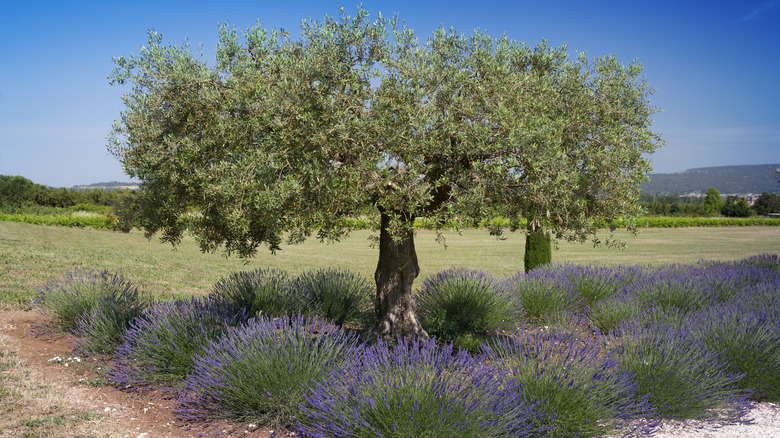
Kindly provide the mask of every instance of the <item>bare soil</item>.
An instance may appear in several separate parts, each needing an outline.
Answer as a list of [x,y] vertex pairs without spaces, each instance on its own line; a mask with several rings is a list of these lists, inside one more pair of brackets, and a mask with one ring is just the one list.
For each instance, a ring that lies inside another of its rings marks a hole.
[[[293,433],[249,425],[225,424],[186,424],[176,417],[174,411],[176,403],[159,393],[137,393],[120,390],[104,383],[104,361],[99,358],[75,358],[70,337],[46,329],[44,317],[35,311],[13,310],[0,312],[0,353],[16,355],[22,372],[2,371],[0,378],[0,402],[3,398],[4,379],[14,373],[19,374],[25,382],[15,384],[15,391],[24,405],[6,412],[0,404],[0,437],[21,435],[27,424],[37,424],[34,420],[51,416],[51,412],[63,412],[63,405],[67,410],[55,418],[71,418],[70,422],[55,422],[54,430],[49,429],[30,436],[171,438],[209,436],[264,438],[293,437]],[[661,438],[713,438],[717,437],[750,438],[780,438],[780,405],[769,403],[757,403],[748,416],[753,420],[751,424],[729,425],[717,428],[692,422],[666,422],[654,436]]]
[[[105,380],[101,373],[104,363],[100,358],[74,358],[72,338],[46,330],[44,317],[35,311],[12,310],[0,312],[0,350],[7,353],[12,352],[21,363],[24,370],[23,376],[32,384],[22,385],[26,390],[20,395],[26,406],[14,415],[0,415],[0,436],[18,436],[24,428],[20,423],[26,417],[28,422],[45,417],[53,411],[61,411],[63,406],[78,410],[84,420],[61,426],[66,430],[52,431],[49,436],[92,436],[166,438],[179,438],[218,434],[225,437],[238,437],[265,438],[291,435],[252,425],[218,424],[185,424],[174,415],[175,402],[158,393],[136,393],[119,390],[112,386],[99,383]],[[52,360],[58,357],[62,360]]]

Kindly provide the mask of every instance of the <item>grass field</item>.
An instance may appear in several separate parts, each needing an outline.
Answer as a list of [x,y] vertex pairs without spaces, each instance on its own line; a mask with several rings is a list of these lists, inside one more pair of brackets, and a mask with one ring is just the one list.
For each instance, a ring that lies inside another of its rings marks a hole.
[[[76,269],[105,269],[121,273],[141,289],[159,296],[208,293],[215,282],[232,272],[272,266],[296,273],[318,267],[337,267],[351,270],[372,278],[379,252],[369,242],[370,231],[357,231],[341,243],[323,244],[313,239],[297,246],[284,246],[275,256],[263,248],[248,264],[236,257],[226,258],[220,253],[203,255],[193,239],[187,238],[175,251],[155,239],[147,240],[140,231],[127,234],[96,230],[0,222],[0,307],[18,307],[34,296],[37,289],[64,272]],[[554,261],[582,264],[656,264],[681,262],[688,263],[703,259],[734,260],[757,254],[780,252],[780,227],[725,227],[717,228],[647,229],[635,238],[624,232],[618,234],[629,243],[626,251],[602,247],[594,248],[592,244],[571,244],[562,242],[553,254]],[[417,233],[416,244],[421,269],[418,284],[427,276],[447,268],[461,266],[487,271],[499,276],[510,274],[522,269],[524,234],[507,232],[505,240],[498,240],[483,230],[467,230],[460,235],[445,231],[447,249],[435,242],[435,232],[422,230]]]

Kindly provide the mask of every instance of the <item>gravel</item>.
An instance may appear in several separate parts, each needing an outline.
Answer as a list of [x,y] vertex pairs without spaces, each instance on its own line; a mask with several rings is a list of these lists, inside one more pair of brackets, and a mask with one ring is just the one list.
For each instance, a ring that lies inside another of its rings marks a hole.
[[691,420],[687,421],[665,421],[653,436],[657,438],[780,438],[780,405],[773,403],[755,403],[745,418],[753,420],[747,424],[731,424],[716,426]]

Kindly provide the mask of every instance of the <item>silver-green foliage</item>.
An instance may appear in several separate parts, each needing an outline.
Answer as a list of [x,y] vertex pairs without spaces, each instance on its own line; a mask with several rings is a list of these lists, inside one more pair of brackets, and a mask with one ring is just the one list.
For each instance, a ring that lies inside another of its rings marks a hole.
[[[542,42],[535,47],[479,32],[466,35],[441,27],[423,42],[396,18],[377,17],[373,22],[362,8],[355,14],[303,22],[300,39],[293,41],[285,31],[255,26],[242,34],[223,25],[213,67],[185,45],[164,45],[163,36],[153,31],[138,55],[115,58],[117,68],[110,74],[111,83],[129,86],[120,120],[115,123],[109,148],[130,175],[142,181],[140,209],[146,231],[176,245],[187,228],[197,236],[202,249],[252,256],[263,243],[277,250],[284,239],[300,242],[317,229],[320,240],[338,239],[349,231],[349,219],[372,209],[382,214],[381,226],[394,244],[380,245],[377,306],[396,316],[379,315],[381,325],[395,320],[393,330],[419,332],[419,325],[411,315],[411,284],[419,271],[412,244],[401,251],[392,246],[411,242],[414,218],[427,216],[437,223],[489,214],[532,217],[531,229],[547,229],[577,241],[594,232],[601,221],[637,215],[635,200],[650,165],[646,156],[662,143],[651,127],[650,92],[638,63],[622,64],[614,54],[590,60],[583,54],[571,60],[565,47],[553,48]],[[413,275],[392,275],[402,266]]]
[[314,311],[321,317],[339,325],[356,320],[369,309],[372,298],[372,286],[365,277],[345,270],[330,268],[326,269],[311,270],[303,273],[296,278],[294,288],[298,295],[310,296],[313,302]]
[[442,340],[449,341],[463,334],[483,334],[491,330],[502,328],[509,328],[516,324],[519,311],[517,300],[504,286],[491,275],[484,272],[462,268],[456,269],[452,268],[430,276],[423,283],[420,290],[415,296],[415,306],[428,333]]
[[316,307],[311,293],[307,290],[295,287],[294,280],[286,271],[276,268],[260,268],[255,270],[234,273],[218,281],[214,286],[211,297],[218,301],[223,301],[228,305],[244,310],[246,317],[264,316],[269,317],[280,317],[288,315],[306,314],[313,313]]
[[107,270],[78,270],[64,273],[38,290],[36,304],[41,312],[51,317],[54,323],[63,329],[74,330],[79,328],[79,321],[91,314],[94,308],[118,306],[133,308],[137,306],[145,307],[136,287],[119,273],[110,274]]

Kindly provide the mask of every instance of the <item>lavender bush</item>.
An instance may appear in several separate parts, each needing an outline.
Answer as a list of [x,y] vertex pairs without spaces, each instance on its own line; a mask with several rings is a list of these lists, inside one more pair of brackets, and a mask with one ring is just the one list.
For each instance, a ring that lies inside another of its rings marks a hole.
[[774,278],[766,280],[780,279],[780,255],[776,254],[762,254],[753,256],[740,260],[735,261],[731,263],[734,266],[740,268],[750,268],[750,267],[762,269],[771,272]]
[[698,278],[701,283],[715,298],[719,302],[727,301],[744,289],[755,285],[778,280],[777,273],[765,267],[753,265],[748,262],[749,258],[742,261],[727,263],[703,263],[691,268],[690,274]]
[[42,313],[51,317],[54,323],[62,329],[71,330],[77,329],[79,319],[90,312],[92,308],[100,304],[105,297],[112,297],[119,302],[131,304],[139,299],[138,290],[119,273],[110,274],[107,270],[98,271],[94,270],[79,271],[66,272],[37,291],[36,305]]
[[615,356],[620,362],[620,366],[635,374],[637,382],[636,397],[647,397],[656,418],[675,419],[694,419],[718,421],[739,421],[744,414],[744,408],[748,393],[735,385],[743,376],[729,372],[727,363],[719,352],[708,349],[701,343],[696,341],[684,328],[655,324],[640,325],[633,323],[623,323],[612,333],[620,335],[611,339],[615,346]]
[[780,279],[754,285],[746,288],[732,299],[732,302],[741,304],[745,307],[746,311],[759,311],[780,327],[780,311],[773,311],[780,308]]
[[123,340],[123,336],[136,318],[140,317],[149,306],[151,302],[151,296],[142,296],[135,287],[122,287],[105,290],[90,309],[77,318],[75,331],[77,338],[74,345],[79,354],[100,354],[113,355]]
[[536,403],[523,398],[522,388],[515,380],[505,379],[499,370],[475,362],[472,356],[462,349],[454,354],[452,344],[439,346],[432,340],[413,339],[410,343],[400,340],[392,347],[382,340],[368,348],[360,358],[328,373],[328,377],[307,391],[298,427],[299,432],[322,438],[361,437],[524,437],[544,435],[545,430],[536,426]]
[[504,280],[503,285],[518,300],[522,313],[523,318],[528,322],[534,324],[542,323],[547,320],[559,318],[564,312],[571,313],[578,313],[584,308],[584,300],[562,273],[537,269],[527,274],[521,272]]
[[178,387],[192,367],[194,355],[198,353],[212,341],[247,318],[242,313],[224,302],[211,299],[194,298],[157,304],[134,321],[123,337],[123,342],[117,349],[118,358],[115,365],[109,372],[109,378],[119,386],[128,387]]
[[512,326],[516,321],[518,307],[514,296],[498,283],[493,276],[479,271],[461,268],[446,270],[428,277],[423,283],[419,291],[415,296],[415,306],[424,327],[428,333],[442,340],[448,341],[465,334],[485,333],[490,330]]
[[678,327],[691,317],[692,313],[684,311],[675,306],[669,306],[665,307],[652,303],[646,307],[642,308],[638,315],[633,318],[631,322],[647,325],[653,325],[674,327]]
[[588,317],[592,327],[596,328],[602,333],[607,333],[623,322],[633,320],[639,317],[643,311],[643,307],[633,294],[622,291],[616,295],[594,303],[589,312]]
[[631,283],[643,275],[642,267],[636,266],[617,266],[613,267],[593,265],[583,265],[563,264],[558,266],[554,269],[567,280],[581,296],[586,306],[591,306],[597,302],[617,294],[624,285]]
[[313,308],[314,300],[308,290],[299,290],[293,286],[293,280],[285,271],[275,268],[261,268],[251,271],[234,273],[216,283],[211,295],[216,301],[223,301],[237,308],[243,308],[247,317],[261,316],[275,317],[296,314],[306,314]]
[[[776,318],[780,311],[780,305],[776,302],[772,305],[760,308],[751,307],[749,303],[723,303],[698,313],[687,322],[686,327],[692,338],[702,342],[714,351],[721,351],[729,372],[745,375],[737,382],[740,387],[753,391],[751,399],[761,401],[780,401],[780,335],[780,327]],[[776,296],[780,289],[775,289]]]
[[295,280],[295,287],[301,295],[311,296],[315,308],[318,315],[339,325],[349,321],[355,321],[369,310],[372,300],[373,287],[365,277],[344,270],[330,269],[311,270],[302,274]]
[[544,436],[555,437],[589,437],[618,432],[624,433],[637,432],[639,427],[643,426],[642,432],[649,433],[653,426],[631,421],[648,413],[649,407],[646,396],[636,396],[637,385],[633,373],[620,369],[618,361],[592,338],[546,331],[534,334],[518,332],[511,337],[502,339],[483,349],[481,360],[493,364],[507,371],[506,377],[517,379],[522,383],[522,399],[528,402],[540,400],[538,408],[544,415],[536,417],[536,423],[547,431]]
[[177,415],[186,420],[223,419],[254,422],[275,426],[287,426],[300,415],[299,404],[304,401],[304,391],[308,385],[323,381],[327,371],[345,363],[357,361],[358,345],[355,336],[323,320],[292,316],[273,319],[261,317],[227,333],[219,339],[210,341],[207,347],[195,356],[192,370],[185,381]]
[[[424,327],[439,339],[453,340],[460,348],[419,339],[390,346],[384,340],[367,348],[334,324],[354,320],[365,307],[371,289],[364,280],[340,270],[311,271],[294,280],[278,269],[262,269],[232,275],[218,282],[208,300],[181,300],[144,309],[147,302],[121,275],[95,271],[69,272],[38,291],[38,307],[63,327],[75,331],[79,338],[76,347],[83,353],[117,353],[116,362],[108,377],[124,387],[173,386],[182,405],[177,414],[185,420],[227,419],[298,428],[299,432],[321,437],[364,436],[592,436],[609,433],[638,433],[636,417],[741,421],[747,399],[780,401],[780,258],[764,254],[735,262],[702,262],[695,265],[669,265],[656,268],[577,266],[546,267],[499,282],[481,271],[451,269],[427,278],[415,298]],[[494,329],[513,327],[524,317],[528,323],[563,327],[572,334],[534,330],[499,338]],[[463,347],[481,351],[476,360]]]
[[716,302],[717,298],[707,283],[701,281],[702,270],[682,265],[675,265],[657,269],[647,274],[638,280],[625,287],[626,294],[633,295],[643,307],[658,306],[665,310],[673,307],[682,312],[686,313],[706,307]]

